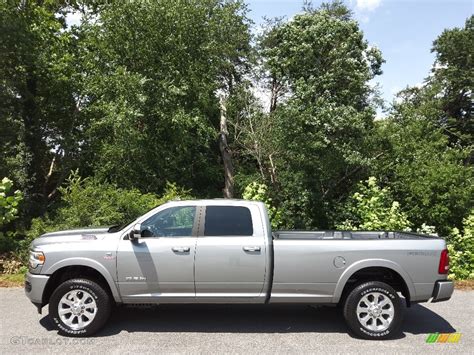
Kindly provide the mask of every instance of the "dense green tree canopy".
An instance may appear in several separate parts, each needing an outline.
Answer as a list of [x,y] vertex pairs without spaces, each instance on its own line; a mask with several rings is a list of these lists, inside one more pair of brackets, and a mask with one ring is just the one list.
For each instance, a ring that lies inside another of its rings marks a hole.
[[85,109],[90,120],[88,134],[90,138],[90,168],[100,177],[116,182],[122,186],[139,188],[145,191],[161,191],[167,179],[212,194],[219,188],[220,176],[219,165],[214,163],[218,158],[215,145],[216,133],[218,125],[218,99],[215,92],[220,89],[227,89],[240,79],[246,69],[250,35],[243,5],[237,2],[225,3],[215,0],[198,1],[121,3],[105,6],[101,10],[99,20],[94,16],[86,20],[80,33],[83,38],[84,58],[89,65],[86,71],[87,95],[91,100]]
[[438,231],[446,235],[450,226],[455,225],[460,226],[464,217],[474,201],[474,170],[472,166],[465,163],[469,156],[469,149],[457,149],[450,146],[449,139],[437,125],[431,120],[430,112],[424,104],[420,106],[408,100],[396,105],[389,119],[378,123],[378,135],[383,143],[378,149],[383,153],[371,167],[393,191],[418,228],[424,223],[436,226]]
[[65,9],[60,2],[47,1],[43,2],[31,1],[1,1],[0,6],[0,120],[1,130],[0,153],[0,175],[12,177],[25,191],[25,214],[35,216],[44,213],[58,186],[67,175],[70,168],[74,165],[82,137],[77,106],[78,85],[80,74],[75,67],[78,59],[75,55],[75,40],[71,32],[65,30]]
[[[284,228],[332,228],[345,222],[355,228],[430,228],[454,241],[457,252],[465,245],[462,231],[474,203],[472,91],[473,87],[473,17],[468,18],[463,28],[447,29],[432,43],[436,60],[422,87],[403,89],[384,118],[375,119],[379,98],[370,81],[382,73],[383,59],[379,50],[368,43],[348,8],[339,1],[306,8],[293,18],[270,21],[258,37],[253,37],[245,3],[238,1],[216,0],[167,1],[0,1],[0,177],[8,176],[25,198],[17,206],[20,216],[6,227],[31,236],[51,228],[114,222],[141,213],[144,208],[181,195],[199,197],[220,197],[230,181],[235,197],[263,199],[271,209],[274,226]],[[66,16],[72,12],[81,15],[81,22],[73,26],[67,25]],[[258,98],[269,94],[269,108]],[[470,260],[471,254],[460,254],[458,260]]]
[[437,100],[442,114],[438,116],[438,124],[445,129],[449,136],[450,140],[463,146],[474,146],[474,121],[472,117],[473,111],[472,99],[474,84],[474,14],[466,22],[464,28],[447,29],[435,40],[432,50],[436,55],[436,61],[433,71],[433,75],[429,82],[433,90],[430,94]]
[[380,67],[383,61],[380,52],[375,48],[369,46],[357,23],[340,3],[332,7],[325,6],[296,16],[290,21],[271,27],[264,36],[261,42],[264,65],[273,94],[271,118],[276,124],[277,135],[274,144],[279,145],[278,155],[274,157],[275,173],[278,177],[278,185],[285,207],[283,211],[286,223],[293,224],[300,228],[313,226],[326,227],[331,223],[329,213],[335,200],[348,193],[355,182],[360,179],[363,168],[371,157],[371,153],[366,150],[368,138],[373,127],[374,111],[370,101],[372,92],[368,81],[381,72]]

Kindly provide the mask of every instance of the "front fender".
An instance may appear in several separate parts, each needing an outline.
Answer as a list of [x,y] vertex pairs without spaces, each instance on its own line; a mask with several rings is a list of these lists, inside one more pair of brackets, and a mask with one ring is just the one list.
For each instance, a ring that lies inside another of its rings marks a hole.
[[116,302],[121,302],[121,297],[115,282],[112,276],[108,270],[104,266],[98,262],[94,260],[87,258],[74,257],[60,260],[52,265],[46,270],[42,270],[42,274],[51,275],[58,270],[65,267],[72,266],[84,266],[89,267],[94,269],[102,275],[107,282],[109,287]]
[[338,303],[341,297],[344,288],[347,282],[354,273],[362,269],[370,267],[384,267],[392,270],[398,273],[402,278],[407,286],[409,293],[411,299],[415,294],[415,289],[412,281],[408,273],[398,264],[392,261],[383,259],[365,259],[352,264],[343,272],[338,281],[336,287],[333,298],[333,303]]

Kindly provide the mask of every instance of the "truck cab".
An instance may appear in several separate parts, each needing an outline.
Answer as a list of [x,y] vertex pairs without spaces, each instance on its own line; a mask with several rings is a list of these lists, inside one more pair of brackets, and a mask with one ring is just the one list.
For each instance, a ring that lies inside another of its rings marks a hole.
[[269,251],[271,247],[271,232],[268,228],[266,210],[262,203],[236,200],[213,200],[211,201],[185,201],[168,204],[140,218],[130,229],[124,230],[123,237],[119,239],[117,251],[117,282],[123,301],[163,303],[207,303],[212,302],[229,303],[264,303],[268,291],[271,268]]

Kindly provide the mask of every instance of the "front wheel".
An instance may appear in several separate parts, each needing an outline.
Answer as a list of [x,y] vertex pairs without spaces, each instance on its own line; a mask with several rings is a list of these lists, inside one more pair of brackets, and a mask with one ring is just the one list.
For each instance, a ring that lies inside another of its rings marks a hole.
[[111,300],[109,295],[102,286],[93,281],[86,279],[72,279],[64,282],[54,291],[50,299],[49,306],[49,315],[61,334],[76,337],[82,337],[91,335],[101,329],[109,317],[111,309]]
[[399,332],[403,317],[403,306],[402,301],[396,291],[390,286],[382,282],[373,281],[364,283],[354,288],[347,297],[344,306],[344,316],[347,324],[352,332],[359,337],[366,339],[378,340],[391,338],[399,334]]

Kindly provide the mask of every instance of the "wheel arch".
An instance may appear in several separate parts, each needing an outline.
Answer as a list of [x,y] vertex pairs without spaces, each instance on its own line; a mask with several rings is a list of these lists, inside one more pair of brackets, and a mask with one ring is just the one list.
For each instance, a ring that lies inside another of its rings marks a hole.
[[[415,293],[415,289],[412,280],[406,271],[398,264],[389,260],[379,259],[366,259],[353,264],[343,272],[337,283],[333,298],[333,302],[336,303],[340,302],[343,298],[351,284],[351,280],[361,280],[384,281],[379,278],[380,276],[389,275],[393,277],[395,282],[400,284],[399,291],[401,291],[407,301],[408,306]],[[369,275],[376,275],[371,280]]]
[[96,261],[90,259],[80,258],[73,258],[71,259],[66,259],[53,265],[47,270],[47,274],[51,275],[47,283],[43,292],[43,305],[47,304],[51,295],[61,282],[74,278],[87,278],[100,283],[118,304],[122,301],[117,287],[109,271],[102,265]]

